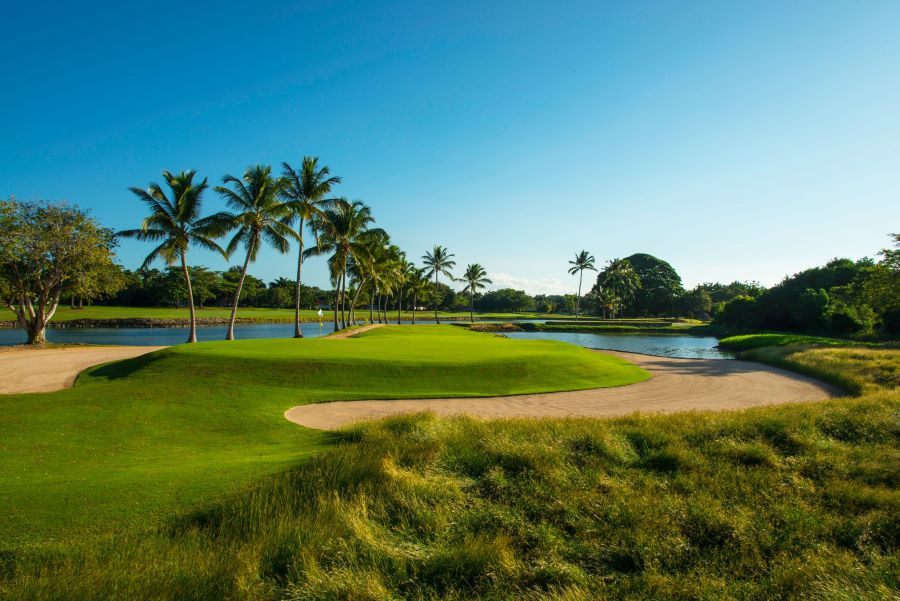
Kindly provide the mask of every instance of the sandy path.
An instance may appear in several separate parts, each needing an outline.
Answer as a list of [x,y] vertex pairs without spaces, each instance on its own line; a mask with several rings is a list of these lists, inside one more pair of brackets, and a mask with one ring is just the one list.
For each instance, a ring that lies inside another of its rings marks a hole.
[[501,397],[347,401],[304,405],[291,408],[284,414],[288,420],[307,427],[321,429],[334,429],[359,420],[378,418],[396,414],[429,411],[441,415],[466,414],[487,418],[522,417],[603,417],[627,415],[638,411],[646,413],[669,413],[693,410],[729,410],[785,403],[818,400],[842,394],[838,389],[807,377],[757,363],[733,360],[678,359],[612,351],[604,351],[632,362],[650,371],[653,376],[650,380],[627,386],[578,391]]
[[0,351],[0,394],[43,392],[49,392],[71,387],[79,373],[92,366],[112,361],[138,356],[167,347],[161,346],[100,346],[94,347],[51,348],[41,349],[24,349],[17,347]]
[[346,339],[376,328],[381,327],[386,324],[376,323],[374,324],[368,324],[352,330],[344,331],[340,331],[336,333],[329,334],[326,338],[337,339]]

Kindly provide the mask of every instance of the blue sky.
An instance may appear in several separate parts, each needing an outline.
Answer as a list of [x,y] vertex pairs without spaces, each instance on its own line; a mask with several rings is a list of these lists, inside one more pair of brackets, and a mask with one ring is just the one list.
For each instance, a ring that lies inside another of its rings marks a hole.
[[[0,59],[0,197],[70,201],[88,208],[110,228],[136,227],[144,209],[125,189],[159,180],[161,170],[195,169],[214,183],[253,164],[297,163],[304,154],[317,155],[345,180],[338,193],[365,201],[395,240],[414,260],[438,242],[455,253],[458,265],[481,262],[497,283],[537,292],[575,291],[576,279],[566,275],[567,260],[584,247],[603,261],[645,251],[672,262],[689,286],[704,281],[758,280],[766,284],[835,256],[873,256],[900,224],[900,2],[808,2],[449,3],[265,2],[8,3],[4,6]],[[294,258],[267,251],[250,272],[267,280],[292,273]],[[125,266],[135,268],[150,248],[129,240],[119,250]],[[310,261],[306,282],[326,286],[324,261]],[[224,269],[224,261],[195,250],[191,261]],[[222,205],[212,192],[207,198],[209,212]]]

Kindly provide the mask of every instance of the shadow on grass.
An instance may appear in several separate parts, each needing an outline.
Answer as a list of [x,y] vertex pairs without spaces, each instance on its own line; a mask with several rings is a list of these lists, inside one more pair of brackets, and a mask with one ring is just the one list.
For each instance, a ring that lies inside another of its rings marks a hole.
[[93,379],[101,379],[115,380],[126,377],[162,359],[166,356],[166,350],[161,350],[136,357],[112,362],[93,367],[80,374],[76,383],[84,383]]

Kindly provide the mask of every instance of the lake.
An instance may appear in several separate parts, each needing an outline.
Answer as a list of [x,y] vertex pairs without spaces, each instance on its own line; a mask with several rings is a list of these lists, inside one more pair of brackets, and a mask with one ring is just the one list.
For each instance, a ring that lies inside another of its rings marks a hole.
[[[188,335],[188,327],[166,327],[162,328],[50,328],[46,329],[48,342],[62,344],[92,344],[137,346],[148,345],[174,345],[184,343]],[[293,323],[277,323],[275,324],[257,324],[235,325],[235,339],[284,338],[293,336],[294,327]],[[329,320],[323,323],[309,322],[301,323],[301,330],[304,336],[310,338],[326,335],[334,331],[333,323]],[[227,326],[205,326],[197,328],[198,341],[224,340]],[[0,346],[26,343],[27,338],[23,329],[0,329]],[[417,320],[417,324],[434,324],[434,320]],[[449,323],[445,319],[441,323]]]
[[[724,359],[733,358],[731,354],[720,351],[716,348],[718,340],[713,337],[680,336],[668,335],[662,336],[537,332],[506,333],[509,338],[525,339],[558,340],[590,348],[616,350],[671,357]],[[161,328],[47,328],[47,338],[50,343],[70,343],[116,345],[174,345],[184,343],[189,329],[178,327]],[[252,324],[235,326],[235,339],[285,338],[293,336],[293,323],[280,324]],[[332,323],[327,321],[322,324],[314,322],[300,324],[304,337],[312,338],[329,334],[334,331]],[[197,328],[198,341],[224,340],[226,326],[211,326]],[[0,345],[22,344],[27,340],[22,329],[0,329]],[[433,320],[416,321],[419,324],[435,323]]]
[[603,334],[560,332],[513,332],[504,334],[514,339],[556,340],[594,349],[604,349],[678,358],[733,359],[734,355],[717,349],[718,339],[711,337],[669,335]]

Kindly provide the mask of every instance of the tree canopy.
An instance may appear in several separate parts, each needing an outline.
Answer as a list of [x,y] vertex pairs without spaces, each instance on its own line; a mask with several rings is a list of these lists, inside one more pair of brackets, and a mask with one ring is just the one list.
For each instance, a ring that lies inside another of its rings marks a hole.
[[627,314],[634,316],[667,316],[675,313],[679,299],[684,292],[680,276],[669,263],[652,255],[641,253],[636,253],[626,258],[640,281],[640,286],[625,307]]
[[45,202],[21,202],[12,199],[0,202],[0,278],[6,282],[2,287],[7,296],[4,300],[14,312],[21,327],[26,330],[29,344],[45,342],[45,327],[54,315],[62,295],[78,290],[92,294],[112,293],[123,281],[114,277],[107,277],[114,267],[115,236],[111,230],[102,227],[86,212],[75,206]]

